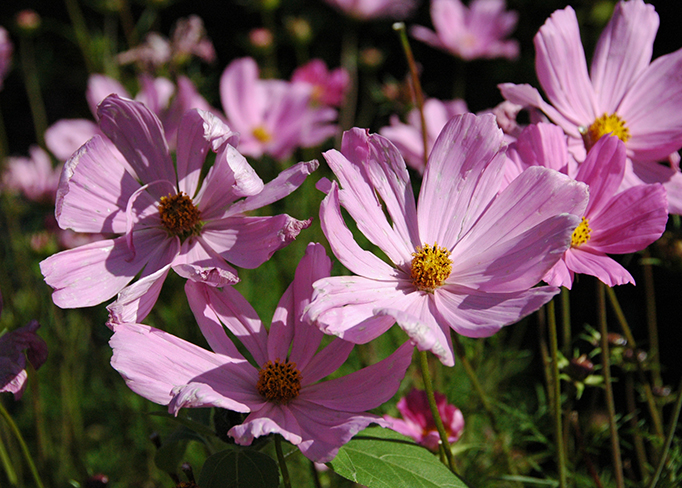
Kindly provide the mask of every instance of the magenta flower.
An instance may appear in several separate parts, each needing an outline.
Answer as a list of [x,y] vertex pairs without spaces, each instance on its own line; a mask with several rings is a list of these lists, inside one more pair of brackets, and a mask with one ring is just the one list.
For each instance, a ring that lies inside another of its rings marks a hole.
[[653,7],[640,0],[630,0],[617,3],[612,17],[599,39],[589,73],[580,39],[579,27],[574,10],[570,7],[554,12],[535,36],[537,77],[550,103],[545,102],[537,90],[528,85],[502,84],[500,88],[504,97],[517,104],[539,108],[569,136],[569,149],[579,163],[585,159],[587,149],[604,134],[612,133],[624,141],[629,161],[622,189],[644,183],[662,182],[668,191],[669,211],[682,214],[682,176],[676,167],[657,164],[682,147],[682,86],[678,81],[682,76],[682,49],[651,61],[654,40],[659,24],[659,18]]
[[10,39],[9,34],[4,27],[0,26],[0,91],[3,87],[3,82],[9,71],[11,66],[13,49],[13,45]]
[[[466,114],[451,119],[442,131],[431,152],[419,196],[419,205],[415,205],[410,179],[402,156],[386,138],[357,129],[345,132],[341,152],[334,150],[323,153],[340,184],[323,181],[320,187],[328,192],[320,211],[322,228],[337,259],[355,275],[324,278],[315,283],[315,295],[307,313],[324,331],[361,344],[381,335],[396,322],[421,350],[431,350],[446,366],[455,364],[450,339],[450,328],[465,336],[480,337],[492,335],[503,326],[515,322],[547,302],[558,290],[552,287],[534,287],[567,249],[572,231],[580,221],[573,215],[583,211],[587,201],[587,186],[546,168],[530,168],[498,195],[505,162],[504,152],[499,152],[504,137],[493,116]],[[379,247],[394,266],[358,246],[342,218],[340,207],[344,207],[370,242]]]
[[511,59],[517,58],[519,53],[519,46],[516,40],[504,40],[515,28],[519,16],[515,11],[505,12],[505,0],[473,0],[469,8],[465,7],[460,0],[431,0],[431,17],[436,32],[422,26],[412,26],[411,33],[413,37],[435,47],[446,51],[467,61],[484,58],[489,59],[500,57]]
[[[35,319],[26,325],[10,332],[4,331],[0,334],[0,392],[12,392],[16,401],[22,397],[27,381],[26,362],[27,358],[35,370],[39,369],[47,360],[48,348],[45,342],[36,332],[40,325]],[[0,310],[2,307],[2,301],[0,297]]]
[[418,0],[326,0],[326,2],[346,14],[358,20],[365,21],[369,20],[387,18],[391,19],[402,20],[410,16],[417,7]]
[[[409,394],[398,401],[397,407],[403,419],[398,419],[388,416],[384,416],[384,420],[391,422],[390,428],[402,434],[412,438],[418,443],[433,451],[437,451],[440,443],[440,439],[425,391],[416,389],[412,389]],[[455,406],[447,402],[446,396],[438,392],[434,392],[439,414],[443,422],[450,443],[456,442],[460,437],[464,428],[464,419],[461,411]]]
[[[390,125],[380,129],[380,134],[390,140],[397,148],[403,156],[408,166],[422,174],[425,166],[424,153],[424,147],[419,110],[415,108],[408,113],[407,124],[402,123],[396,115],[391,116]],[[442,129],[452,117],[469,112],[465,101],[458,99],[446,102],[431,98],[426,100],[424,104],[424,114],[427,132],[427,144],[429,153]]]
[[336,133],[337,126],[331,123],[337,116],[336,110],[329,107],[312,108],[309,106],[313,89],[309,84],[299,83],[290,83],[283,80],[260,80],[258,66],[253,58],[241,58],[230,63],[221,77],[220,86],[221,98],[229,126],[240,134],[240,152],[259,159],[264,153],[281,160],[289,157],[297,147],[311,147],[321,143]]
[[543,279],[550,285],[571,288],[574,273],[593,275],[609,286],[635,282],[627,270],[606,254],[625,254],[642,250],[659,238],[665,229],[668,218],[666,192],[661,184],[638,185],[619,192],[626,166],[626,153],[624,144],[615,136],[603,136],[589,151],[586,159],[579,167],[576,178],[590,186],[590,199],[579,226],[573,232],[571,246]]
[[9,157],[6,162],[7,168],[2,176],[3,188],[20,192],[28,199],[34,201],[54,201],[61,171],[61,166],[53,168],[51,160],[48,154],[38,146],[34,145],[29,148],[30,157]]
[[[187,112],[180,122],[176,165],[172,162],[160,121],[144,104],[110,95],[99,105],[100,127],[126,159],[115,158],[101,137],[95,136],[66,162],[57,197],[56,214],[59,226],[81,232],[117,234],[121,237],[100,241],[56,254],[41,262],[41,270],[47,283],[54,288],[53,301],[62,308],[84,307],[99,304],[120,292],[118,300],[109,307],[113,320],[139,321],[146,316],[155,302],[170,267],[183,277],[217,286],[232,284],[239,280],[236,271],[228,262],[241,267],[255,268],[271,257],[275,251],[287,245],[310,222],[296,220],[284,214],[270,217],[248,217],[245,213],[279,200],[298,187],[317,166],[317,161],[297,164],[282,173],[266,186],[235,148],[237,135],[212,114],[197,110]],[[199,187],[204,160],[210,148],[216,153],[216,160]],[[140,278],[134,285],[126,286],[140,272]]]
[[[220,290],[193,282],[187,282],[186,288],[191,308],[213,353],[159,330],[141,324],[116,324],[110,344],[113,349],[112,366],[119,371],[131,389],[151,401],[169,406],[169,412],[176,414],[183,407],[217,407],[250,413],[242,424],[232,427],[228,433],[241,445],[248,445],[257,437],[277,433],[299,448],[306,457],[317,462],[329,462],[351,437],[372,422],[386,425],[382,418],[364,411],[380,406],[394,395],[411,361],[412,349],[407,342],[386,359],[356,372],[324,382],[318,382],[335,371],[346,361],[354,345],[337,338],[317,353],[323,334],[315,327],[301,320],[302,311],[309,302],[314,281],[330,274],[331,263],[321,245],[311,243],[297,268],[294,280],[279,301],[268,333],[253,309],[243,297],[230,286]],[[259,366],[255,368],[243,358],[225,332],[223,324],[241,341]]]
[[291,81],[295,83],[302,83],[307,85],[312,89],[311,96],[311,103],[338,107],[342,105],[345,95],[350,83],[350,78],[348,72],[343,68],[339,68],[329,71],[324,61],[318,59],[314,59],[293,71]]

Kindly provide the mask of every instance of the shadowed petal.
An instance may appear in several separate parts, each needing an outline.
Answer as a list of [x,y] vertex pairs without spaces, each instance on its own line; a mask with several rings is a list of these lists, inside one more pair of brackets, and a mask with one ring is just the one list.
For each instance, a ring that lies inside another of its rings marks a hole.
[[571,248],[564,257],[567,267],[572,271],[579,274],[585,274],[597,277],[601,281],[608,286],[622,285],[628,283],[635,284],[634,279],[629,272],[614,260],[605,254],[597,252],[592,252],[588,249],[583,250],[579,248],[577,249]]

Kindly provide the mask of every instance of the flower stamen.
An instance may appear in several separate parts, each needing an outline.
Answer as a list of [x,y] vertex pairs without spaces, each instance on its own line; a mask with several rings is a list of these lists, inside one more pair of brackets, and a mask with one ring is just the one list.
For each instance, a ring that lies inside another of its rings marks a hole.
[[624,120],[620,116],[615,113],[608,115],[605,112],[601,117],[597,118],[589,127],[587,133],[592,146],[604,135],[611,133],[625,142],[630,138],[629,130]]
[[417,247],[416,252],[412,253],[413,258],[411,262],[411,274],[412,282],[418,290],[431,293],[442,285],[445,280],[449,277],[452,267],[452,262],[450,259],[450,253],[445,247],[439,247],[435,242],[433,246],[427,244]]
[[161,220],[164,227],[170,235],[177,236],[183,239],[192,235],[198,235],[203,224],[200,219],[201,215],[199,209],[195,206],[190,197],[180,191],[178,194],[161,197],[160,202],[158,207]]
[[301,388],[301,373],[296,367],[296,363],[291,363],[287,361],[282,362],[278,359],[274,362],[268,361],[259,372],[259,378],[257,384],[257,389],[260,395],[268,401],[278,405],[283,404],[285,405],[298,396]]
[[584,215],[581,219],[581,223],[577,226],[572,235],[571,242],[571,247],[575,248],[580,246],[590,240],[591,236],[591,229],[589,226],[589,221]]
[[272,139],[272,135],[262,126],[257,126],[252,132],[253,136],[260,142],[262,143],[266,143],[270,141]]

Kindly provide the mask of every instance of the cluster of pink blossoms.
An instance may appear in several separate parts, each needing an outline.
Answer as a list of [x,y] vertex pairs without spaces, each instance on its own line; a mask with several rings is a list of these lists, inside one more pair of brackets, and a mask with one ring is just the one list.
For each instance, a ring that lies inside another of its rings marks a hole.
[[[309,244],[292,283],[281,298],[268,332],[247,301],[230,286],[238,280],[234,265],[253,269],[291,241],[310,223],[287,216],[253,217],[246,213],[290,195],[318,165],[316,161],[296,164],[265,185],[242,155],[288,158],[297,147],[319,144],[338,130],[333,123],[348,78],[312,64],[291,81],[259,79],[257,63],[249,57],[232,61],[221,77],[221,97],[225,116],[194,108],[177,120],[176,163],[171,158],[167,135],[171,130],[148,105],[109,94],[96,109],[100,130],[65,163],[57,195],[57,219],[62,228],[119,235],[51,256],[40,264],[47,283],[55,289],[53,299],[60,307],[84,307],[118,297],[109,307],[114,366],[134,391],[176,413],[182,408],[215,406],[249,414],[244,422],[228,432],[240,444],[248,445],[257,437],[278,432],[313,461],[329,462],[344,443],[372,421],[387,426],[392,422],[366,412],[393,397],[410,363],[413,346],[434,353],[445,366],[454,365],[451,331],[470,337],[485,337],[537,310],[580,273],[593,275],[609,285],[633,283],[631,274],[607,255],[635,252],[659,238],[665,227],[668,207],[676,209],[678,168],[656,164],[682,146],[681,110],[682,88],[665,82],[680,77],[682,50],[649,63],[657,22],[655,11],[640,0],[620,2],[597,47],[591,78],[587,74],[573,10],[557,11],[537,35],[538,77],[553,105],[546,104],[534,88],[503,85],[503,94],[514,103],[540,109],[559,126],[535,123],[509,137],[500,128],[495,115],[458,114],[467,107],[444,107],[430,101],[427,112],[428,147],[418,148],[415,133],[396,122],[380,136],[358,127],[344,133],[340,150],[329,150],[323,155],[338,181],[320,180],[317,187],[326,194],[320,208],[320,224],[334,254],[353,275],[330,276],[331,263],[320,244]],[[150,313],[170,268],[183,277],[190,306],[212,352],[140,323]],[[376,339],[396,323],[411,339],[382,361],[347,376],[320,382],[344,363],[354,345]],[[406,421],[393,426],[433,448],[429,419],[413,413],[423,410],[423,400],[412,394],[399,406]],[[360,247],[343,218],[342,207],[368,241],[382,251],[387,260]],[[439,399],[455,440],[462,430],[462,415]],[[416,200],[405,158],[424,175]],[[510,14],[496,27],[498,36],[509,31],[516,19]],[[226,333],[225,328],[248,350],[254,362],[247,361]],[[201,180],[208,151],[215,152],[215,163]],[[337,2],[357,15],[362,2]],[[318,352],[324,333],[338,337]],[[505,4],[487,1],[498,18]],[[657,100],[665,89],[671,91],[665,102]],[[415,164],[428,151],[427,166]]]

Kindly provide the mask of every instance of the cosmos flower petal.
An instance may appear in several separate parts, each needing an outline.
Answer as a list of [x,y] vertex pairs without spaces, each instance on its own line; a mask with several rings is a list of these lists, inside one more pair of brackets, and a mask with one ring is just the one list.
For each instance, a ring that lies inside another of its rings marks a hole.
[[255,438],[275,433],[282,435],[286,440],[295,445],[299,445],[302,441],[302,428],[289,406],[279,406],[266,402],[261,408],[250,413],[242,423],[233,427],[228,431],[228,435],[234,438],[237,444],[242,445],[250,445]]
[[593,229],[590,239],[586,245],[605,253],[612,254],[625,254],[642,250],[659,238],[665,230],[668,218],[666,193],[664,188],[659,184],[650,184],[630,188],[616,195],[602,211],[590,221],[590,225]]
[[443,129],[432,149],[425,172],[418,205],[419,234],[423,243],[433,244],[435,242],[449,249],[477,220],[499,189],[503,175],[505,159],[503,154],[498,153],[503,141],[503,135],[496,123],[494,115],[488,114],[480,117],[472,114],[465,114],[452,118]]
[[627,142],[627,146],[633,160],[648,162],[665,160],[669,154],[679,149],[682,145],[682,91],[679,87],[679,80],[682,75],[682,48],[672,53],[657,58],[637,80],[622,100],[618,112],[625,121],[631,137]]
[[93,74],[88,77],[88,82],[86,92],[86,99],[92,114],[95,116],[97,115],[97,108],[100,102],[109,95],[113,93],[123,98],[132,98],[128,92],[119,81],[106,75],[97,74]]
[[[47,284],[53,288],[53,302],[61,308],[74,308],[96,305],[112,297],[130,282],[142,269],[152,256],[138,253],[132,257],[124,236],[115,239],[99,241],[52,255],[40,263],[41,270]],[[137,246],[152,249],[165,248],[166,235],[160,232],[145,233],[139,232],[135,240]]]
[[585,160],[579,167],[576,179],[585,183],[590,186],[590,199],[584,214],[591,215],[597,215],[610,200],[618,189],[623,179],[626,165],[626,157],[625,146],[621,140],[613,136],[604,136],[590,149]]
[[243,344],[252,355],[258,364],[264,364],[268,361],[267,348],[267,332],[256,312],[242,295],[231,287],[217,288],[196,282],[188,281],[185,286],[190,307],[191,308],[204,336],[213,350],[223,354],[234,355],[234,346],[228,338],[221,323]]
[[200,112],[194,110],[186,112],[180,121],[179,130],[182,135],[177,142],[176,158],[178,182],[178,189],[193,198],[197,190],[201,171],[207,154],[210,149],[210,142],[205,138],[206,127],[204,126],[205,120]]
[[[65,164],[57,193],[55,214],[58,222],[62,228],[82,232],[124,233],[126,229],[126,219],[125,210],[129,197],[140,188],[140,184],[127,172],[125,167],[111,149],[110,143],[106,143],[100,136],[95,136],[79,149]],[[141,213],[155,201],[145,193],[135,200],[134,208],[136,213]]]
[[148,275],[123,289],[118,295],[117,300],[108,306],[109,316],[107,325],[113,329],[114,324],[123,323],[139,323],[148,315],[156,302],[160,293],[162,286],[170,268],[170,264],[167,265]]
[[337,259],[347,268],[358,275],[381,280],[389,278],[394,275],[393,269],[387,264],[370,252],[363,249],[358,245],[343,219],[340,208],[338,187],[335,181],[328,194],[323,200],[320,206],[320,219],[322,228]]
[[628,160],[624,178],[619,191],[635,186],[644,184],[661,183],[666,190],[668,203],[668,211],[672,214],[682,215],[682,174],[679,170],[663,164],[645,164]]
[[[254,399],[254,392],[249,392],[247,386],[258,379],[256,370],[243,359],[213,353],[165,332],[142,324],[117,324],[109,343],[114,352],[111,361],[112,367],[121,374],[129,388],[138,394],[156,403],[168,405],[179,392],[173,390],[189,384],[198,385],[205,384],[218,385],[212,391],[231,395],[220,398],[222,404],[231,409],[239,411],[248,411],[244,403]],[[185,393],[184,402],[189,401]],[[233,400],[231,396],[236,396],[238,400]]]
[[[98,108],[101,129],[117,147],[142,183],[148,183],[160,180],[176,183],[176,177],[173,163],[170,158],[167,144],[161,123],[157,117],[142,103],[119,98],[116,94],[112,94],[101,102]],[[160,188],[152,187],[150,191],[158,198],[165,195]]]
[[545,92],[550,103],[575,125],[590,125],[595,118],[599,116],[594,89],[588,75],[585,56],[580,37],[579,26],[574,10],[569,6],[564,9],[555,11],[540,29],[534,39],[536,51],[536,70],[539,82]]
[[517,322],[522,318],[538,309],[550,300],[560,291],[556,287],[537,287],[515,293],[495,293],[481,292],[471,289],[463,289],[450,284],[440,289],[436,296],[436,306],[443,317],[456,332],[467,337],[487,337],[493,335],[502,327]]
[[200,236],[193,239],[185,240],[182,244],[179,251],[173,260],[172,267],[177,274],[189,280],[202,282],[214,286],[220,287],[236,284],[239,280],[237,271],[230,265],[208,245],[204,241]]
[[61,119],[56,122],[47,129],[44,136],[47,149],[60,161],[66,161],[81,146],[90,139],[96,135],[101,135],[99,128],[93,121],[85,119]]
[[600,94],[600,111],[610,114],[615,112],[622,98],[637,78],[651,61],[654,41],[659,25],[659,18],[653,6],[638,0],[625,2],[617,2],[611,19],[601,34],[595,50],[590,71],[590,76],[596,93]]
[[551,286],[556,287],[564,287],[570,290],[572,287],[574,273],[568,268],[563,257],[553,266],[543,278],[544,281]]
[[339,369],[347,359],[355,344],[338,338],[335,338],[312,358],[301,371],[301,384],[303,387],[315,383]]
[[588,249],[569,249],[564,257],[567,267],[572,271],[579,274],[593,275],[609,287],[630,283],[634,285],[635,283],[634,279],[629,272],[614,260],[605,254],[598,252],[592,252]]
[[251,58],[241,58],[231,62],[222,75],[220,81],[220,95],[223,107],[228,116],[230,123],[236,128],[250,127],[254,128],[258,125],[262,112],[267,108],[262,105],[266,99],[263,85],[258,83],[259,71],[256,62]]
[[227,261],[239,267],[250,269],[256,268],[269,259],[276,251],[285,247],[289,244],[298,236],[300,232],[311,224],[311,220],[301,221],[284,214],[272,216],[235,216],[207,222],[202,229],[202,239],[212,249]]
[[40,325],[35,319],[24,326],[3,334],[0,338],[0,392],[12,392],[15,400],[19,400],[22,396],[27,384],[28,376],[26,369],[26,360],[28,360],[36,371],[46,362],[48,355],[48,345],[36,332]]
[[301,400],[305,400],[333,410],[348,412],[361,412],[375,408],[389,400],[398,389],[403,378],[412,361],[413,345],[408,341],[401,346],[388,357],[374,364],[344,376],[309,386],[303,390],[300,396]]

